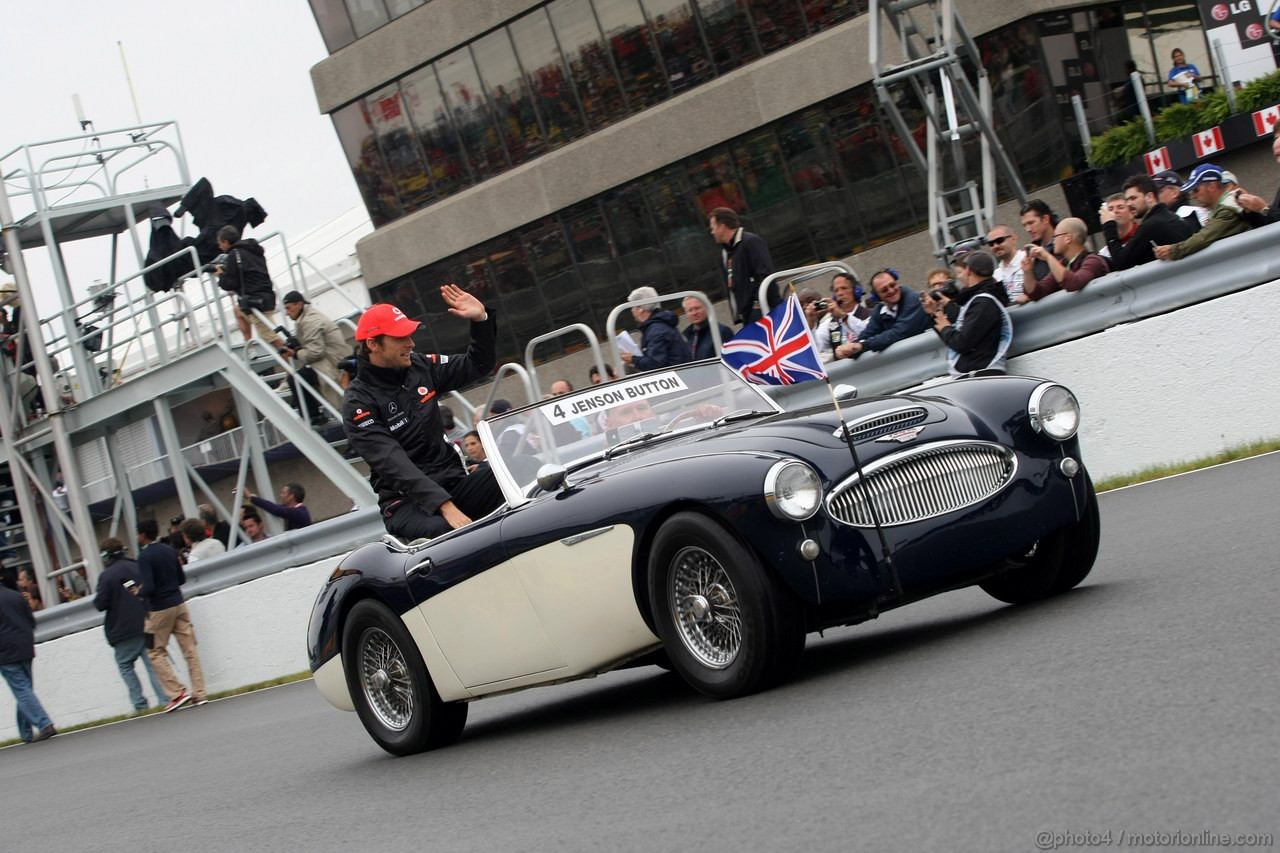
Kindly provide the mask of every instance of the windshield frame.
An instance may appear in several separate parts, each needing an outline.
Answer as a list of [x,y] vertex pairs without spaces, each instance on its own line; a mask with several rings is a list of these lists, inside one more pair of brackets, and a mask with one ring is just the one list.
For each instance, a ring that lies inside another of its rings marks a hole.
[[[480,420],[476,426],[486,453],[487,459],[509,507],[514,508],[532,500],[529,494],[536,488],[536,482],[523,490],[508,468],[505,459],[499,450],[494,428],[503,429],[503,421],[543,407],[549,400],[539,400],[490,419]],[[767,414],[781,413],[785,410],[758,385],[748,382],[716,357],[687,363],[651,373],[684,372],[709,366],[721,367],[722,384],[738,392],[745,388],[753,391],[760,402],[759,410]],[[587,387],[563,396],[571,398],[579,395],[598,393],[613,386],[627,385],[645,377],[645,373],[638,373],[609,382]],[[700,422],[660,434],[635,447],[640,448],[654,441],[709,428],[712,423]],[[605,445],[598,451],[573,461],[564,467],[570,470],[605,459],[612,446]]]

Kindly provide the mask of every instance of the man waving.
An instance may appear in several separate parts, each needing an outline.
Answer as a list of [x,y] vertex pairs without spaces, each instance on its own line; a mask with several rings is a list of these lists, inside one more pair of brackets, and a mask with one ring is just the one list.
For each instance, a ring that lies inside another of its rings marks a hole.
[[356,334],[359,368],[343,399],[343,424],[351,447],[370,465],[370,483],[377,493],[387,531],[406,540],[437,536],[489,513],[503,502],[500,490],[488,466],[469,475],[453,445],[446,440],[438,397],[484,377],[495,367],[496,325],[493,314],[475,297],[453,284],[441,287],[441,294],[451,314],[470,321],[471,343],[465,355],[424,355],[414,352],[413,333],[422,325],[388,302],[374,305],[360,317]]

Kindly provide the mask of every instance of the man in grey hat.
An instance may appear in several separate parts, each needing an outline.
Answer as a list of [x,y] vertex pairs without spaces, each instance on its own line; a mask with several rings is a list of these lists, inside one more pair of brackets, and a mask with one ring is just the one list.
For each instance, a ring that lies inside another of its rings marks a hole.
[[1178,173],[1171,170],[1164,170],[1153,175],[1152,180],[1157,188],[1156,199],[1190,225],[1194,234],[1208,221],[1209,211],[1204,208],[1189,204],[1181,188],[1184,181]]
[[1007,352],[1012,340],[1012,322],[1006,309],[1009,301],[1005,287],[993,279],[996,261],[992,254],[978,250],[956,260],[955,264],[961,267],[956,281],[962,288],[953,300],[940,293],[926,294],[922,300],[925,311],[932,315],[935,331],[949,349],[949,371],[953,377],[995,375],[1004,374]]
[[1209,221],[1200,231],[1175,244],[1158,245],[1152,249],[1155,257],[1161,260],[1178,260],[1200,251],[1218,240],[1250,230],[1252,226],[1246,220],[1234,193],[1227,192],[1223,180],[1223,169],[1211,163],[1202,163],[1193,170],[1187,182],[1180,189],[1188,194],[1196,204],[1211,211]]
[[[286,313],[295,325],[294,335],[281,350],[282,355],[293,360],[298,373],[310,386],[319,390],[335,409],[340,409],[342,394],[317,376],[327,376],[336,383],[338,378],[338,364],[353,351],[345,337],[335,323],[312,306],[299,291],[294,290],[284,295],[283,304]],[[318,402],[309,396],[307,403],[307,412],[314,424],[321,424],[329,419]],[[294,382],[294,403],[301,413],[301,388]]]

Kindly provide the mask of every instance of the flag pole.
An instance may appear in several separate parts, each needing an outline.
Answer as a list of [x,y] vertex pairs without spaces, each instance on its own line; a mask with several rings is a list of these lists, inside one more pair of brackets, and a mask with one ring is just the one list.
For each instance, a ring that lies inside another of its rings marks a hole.
[[[822,373],[841,427],[841,432],[847,442],[858,478],[857,486],[861,489],[880,543],[883,562],[886,564],[892,589],[896,596],[901,597],[902,589],[895,560],[883,530],[883,526],[861,463],[854,438],[849,429],[828,373],[824,367]],[[788,281],[789,293],[798,300],[793,281]],[[805,325],[813,342],[813,332],[805,318]],[[818,351],[815,342],[814,351]]]

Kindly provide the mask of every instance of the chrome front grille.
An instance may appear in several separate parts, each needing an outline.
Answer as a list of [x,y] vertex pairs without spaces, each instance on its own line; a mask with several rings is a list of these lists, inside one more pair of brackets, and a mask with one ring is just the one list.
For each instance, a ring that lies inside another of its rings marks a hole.
[[881,524],[896,525],[923,520],[975,504],[995,494],[1011,481],[1016,471],[1016,457],[1010,449],[998,444],[957,439],[918,446],[882,458],[864,467],[868,489],[861,488],[856,474],[835,487],[826,500],[828,513],[838,522],[857,527],[871,527],[874,523],[865,492],[870,491]]
[[[858,442],[893,433],[922,422],[927,419],[927,411],[924,407],[913,406],[886,411],[858,419],[848,424],[848,432]],[[837,438],[842,437],[842,428],[838,426],[832,435]]]

